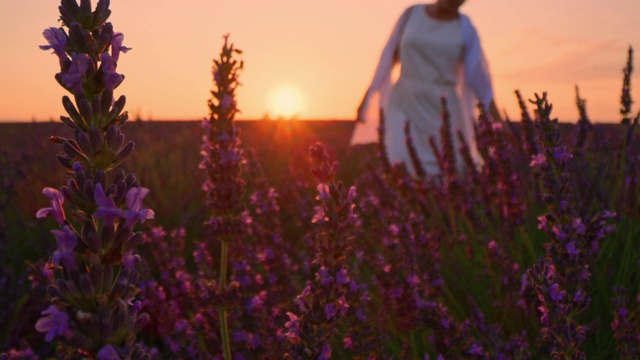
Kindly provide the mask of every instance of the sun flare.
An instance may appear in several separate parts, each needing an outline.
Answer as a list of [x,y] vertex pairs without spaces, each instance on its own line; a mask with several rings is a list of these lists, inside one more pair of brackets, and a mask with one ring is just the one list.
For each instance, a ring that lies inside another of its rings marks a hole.
[[275,118],[279,118],[290,119],[299,116],[305,105],[306,100],[301,91],[296,86],[289,84],[281,85],[275,88],[270,92],[267,105],[269,114]]

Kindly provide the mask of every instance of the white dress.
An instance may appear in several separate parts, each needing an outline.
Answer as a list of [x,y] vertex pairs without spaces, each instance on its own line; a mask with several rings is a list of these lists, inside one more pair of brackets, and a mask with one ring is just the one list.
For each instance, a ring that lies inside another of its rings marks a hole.
[[[360,116],[366,122],[357,124],[352,139],[352,144],[366,143],[377,141],[376,132],[379,121],[375,108],[383,108],[385,117],[385,146],[390,162],[405,162],[411,171],[412,167],[406,144],[404,129],[406,121],[410,123],[413,144],[428,174],[434,175],[439,172],[437,161],[429,143],[429,138],[433,136],[439,146],[439,134],[442,122],[442,112],[441,97],[446,96],[456,151],[459,147],[456,131],[461,129],[472,149],[472,157],[479,163],[480,159],[475,149],[473,130],[473,105],[479,100],[488,106],[493,96],[490,75],[475,30],[466,16],[462,15],[456,20],[444,21],[431,18],[426,12],[425,5],[415,5],[405,11],[396,25],[382,55],[374,78],[365,98],[365,105]],[[401,72],[396,84],[391,83],[390,74],[393,67],[392,53],[398,48]],[[458,156],[457,166],[463,165]]]

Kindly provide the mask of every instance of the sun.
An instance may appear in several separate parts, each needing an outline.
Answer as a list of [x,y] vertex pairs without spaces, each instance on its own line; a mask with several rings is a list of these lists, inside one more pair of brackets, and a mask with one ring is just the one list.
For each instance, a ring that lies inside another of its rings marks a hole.
[[295,86],[291,84],[284,84],[276,87],[270,92],[267,101],[268,110],[269,114],[275,118],[279,118],[290,119],[299,116],[300,112],[304,110],[306,100],[301,91]]

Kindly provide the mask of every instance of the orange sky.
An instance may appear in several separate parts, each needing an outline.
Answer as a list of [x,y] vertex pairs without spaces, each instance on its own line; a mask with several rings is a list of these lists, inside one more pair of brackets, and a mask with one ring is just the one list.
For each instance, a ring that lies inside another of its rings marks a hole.
[[[298,119],[351,119],[371,78],[381,50],[394,22],[405,7],[416,2],[394,0],[113,0],[111,20],[116,31],[125,33],[125,45],[134,49],[121,57],[118,70],[127,77],[116,93],[128,96],[127,110],[134,116],[153,120],[199,119],[208,114],[206,103],[212,84],[210,72],[212,59],[220,50],[223,34],[230,33],[231,39],[244,52],[245,70],[242,74],[238,98],[242,119],[257,119],[266,114],[277,118],[277,89],[283,87],[297,89]],[[579,85],[582,96],[587,99],[587,110],[593,121],[618,121],[622,73],[628,45],[640,50],[639,0],[534,0],[468,0],[461,10],[470,16],[478,29],[492,70],[497,103],[515,120],[520,114],[512,91],[519,89],[529,99],[536,92],[547,91],[560,121],[576,121],[574,86]],[[5,28],[0,34],[0,121],[56,120],[64,111],[60,99],[65,92],[52,77],[59,70],[56,56],[37,48],[46,42],[41,34],[46,27],[57,26],[57,0],[0,0],[0,23]],[[636,71],[632,85],[634,90],[640,79]]]

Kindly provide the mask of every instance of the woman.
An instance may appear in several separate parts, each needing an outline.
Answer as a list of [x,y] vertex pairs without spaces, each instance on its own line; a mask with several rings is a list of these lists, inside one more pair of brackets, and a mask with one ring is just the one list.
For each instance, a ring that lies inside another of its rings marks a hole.
[[[376,142],[378,138],[379,112],[383,110],[385,118],[385,147],[391,163],[404,162],[413,171],[404,133],[405,122],[409,122],[413,143],[427,173],[433,175],[439,172],[436,158],[429,144],[430,136],[438,139],[442,112],[441,97],[446,96],[453,133],[461,129],[470,146],[474,160],[479,163],[480,159],[476,151],[473,127],[474,108],[478,102],[483,103],[495,121],[501,120],[493,99],[493,92],[490,73],[482,50],[477,32],[467,16],[458,11],[464,0],[439,0],[431,4],[414,5],[405,10],[396,24],[382,54],[373,79],[358,110],[358,120],[351,141],[352,145]],[[400,75],[398,81],[392,84],[391,73],[396,63],[400,64]],[[458,155],[457,168],[464,166]]]

